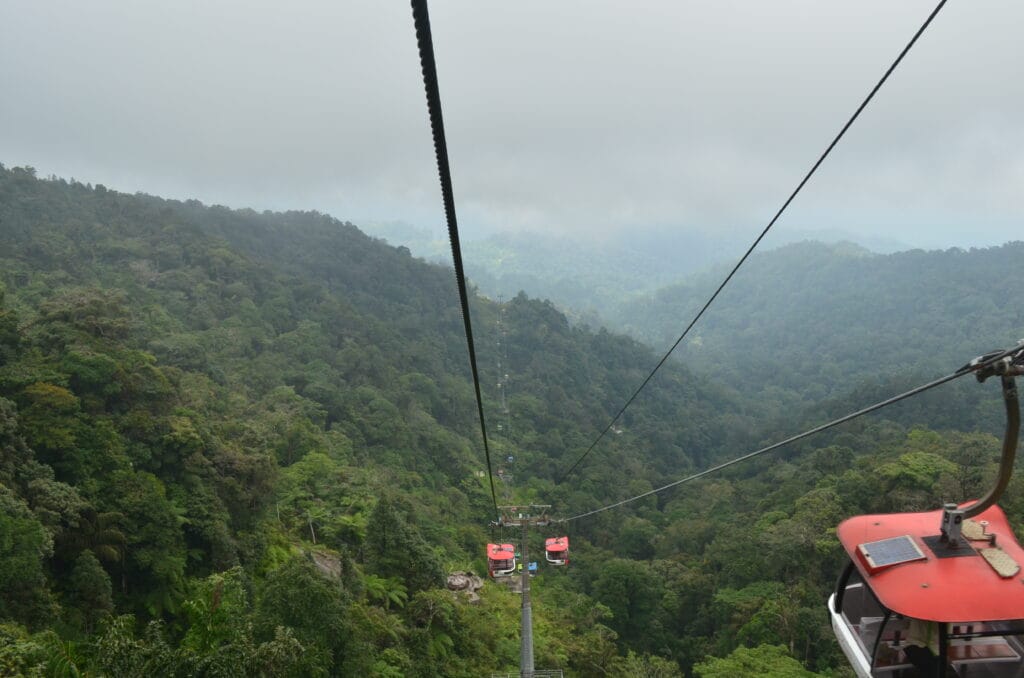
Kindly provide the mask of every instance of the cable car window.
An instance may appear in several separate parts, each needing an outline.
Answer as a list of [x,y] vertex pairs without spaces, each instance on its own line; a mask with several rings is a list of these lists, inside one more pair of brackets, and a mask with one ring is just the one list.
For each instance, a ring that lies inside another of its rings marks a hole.
[[948,630],[948,646],[947,656],[950,664],[961,675],[975,675],[996,678],[1015,678],[1024,675],[1024,665],[1021,660],[1024,655],[1024,619],[1013,621],[981,622],[950,624]]
[[880,604],[870,590],[865,584],[859,572],[854,568],[847,581],[841,597],[841,612],[847,624],[854,630],[856,638],[864,655],[868,657],[872,656],[881,628],[887,612]]

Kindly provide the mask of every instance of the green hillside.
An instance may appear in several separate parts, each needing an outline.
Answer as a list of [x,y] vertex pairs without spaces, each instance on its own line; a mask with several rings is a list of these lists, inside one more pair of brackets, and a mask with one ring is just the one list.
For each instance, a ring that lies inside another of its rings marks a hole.
[[[0,600],[0,675],[219,676],[475,676],[518,669],[518,596],[502,585],[486,584],[478,604],[444,590],[444,575],[452,570],[484,571],[483,545],[503,535],[487,526],[493,515],[452,272],[368,237],[353,225],[316,213],[258,213],[114,192],[60,179],[39,180],[29,168],[0,169]],[[847,675],[824,616],[824,601],[842,559],[831,530],[842,517],[863,511],[920,508],[977,491],[991,475],[998,439],[971,429],[941,432],[874,417],[727,473],[563,527],[573,538],[572,565],[537,576],[534,603],[537,667],[562,668],[568,676],[718,676],[753,658],[785,675]],[[636,340],[572,325],[553,305],[520,294],[502,305],[475,296],[471,303],[494,453],[513,472],[513,483],[498,483],[501,499],[552,503],[557,515],[572,515],[646,490],[814,422],[821,407],[848,408],[862,393],[818,403],[813,395],[792,396],[808,408],[786,411],[752,397],[741,381],[710,370],[703,377],[675,364],[663,370],[576,474],[558,486],[553,480],[593,439],[659,357]],[[496,433],[500,380],[506,382],[511,425]],[[1024,500],[1015,481],[1006,510],[1020,527]]]
[[[575,237],[541,233],[498,233],[476,238],[464,238],[462,244],[467,275],[490,298],[509,298],[524,290],[534,297],[551,300],[563,311],[597,317],[612,304],[619,303],[638,293],[651,293],[721,260],[727,253],[740,247],[740,243],[698,232],[651,231],[617,236],[609,234],[579,234]],[[406,245],[415,253],[433,261],[450,261],[448,238],[435,238],[428,232],[402,224],[375,224],[374,231],[392,243]]]
[[[1012,301],[1024,278],[1019,262],[1024,254],[1024,243],[1016,242],[989,249],[905,252],[880,256],[851,245],[831,246],[809,242],[755,255],[724,291],[676,352],[678,359],[697,372],[744,379],[757,397],[791,409],[855,394],[863,403],[953,371],[970,357],[1024,338],[1024,309]],[[727,272],[716,271],[618,307],[609,323],[656,347],[670,346]],[[984,419],[989,430],[1001,430],[1000,409],[969,386],[955,385],[953,397],[931,402],[929,409],[908,408],[908,422],[971,429]]]

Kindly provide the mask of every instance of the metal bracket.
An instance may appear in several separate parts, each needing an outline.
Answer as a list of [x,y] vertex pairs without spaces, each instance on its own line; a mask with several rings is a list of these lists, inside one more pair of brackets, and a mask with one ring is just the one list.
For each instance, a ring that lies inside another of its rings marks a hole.
[[[1020,409],[1015,377],[1024,375],[1024,341],[1012,352],[1000,351],[987,354],[974,359],[962,369],[976,371],[976,377],[980,383],[993,376],[1000,376],[1006,415],[1006,425],[999,471],[995,486],[982,498],[970,506],[960,508],[954,503],[944,503],[940,529],[950,548],[957,548],[964,544],[961,533],[964,519],[971,518],[985,511],[999,500],[1008,485],[1012,475],[1018,441],[1020,422]],[[988,364],[984,364],[1004,353],[1002,357]]]
[[[1011,377],[1024,375],[1024,340],[1021,340],[1015,348],[1008,351],[1001,350],[990,352],[972,359],[968,364],[961,368],[960,373],[973,370],[978,381],[983,382],[992,376],[1004,376]],[[993,362],[989,362],[998,356],[1003,356]]]
[[962,537],[962,528],[964,517],[964,510],[959,508],[957,503],[944,503],[940,529],[943,537],[943,541],[947,542],[949,548],[958,548],[966,543]]
[[498,506],[501,513],[500,523],[506,526],[513,527],[517,527],[525,525],[538,526],[546,526],[551,522],[548,513],[552,505],[528,505],[524,506]]

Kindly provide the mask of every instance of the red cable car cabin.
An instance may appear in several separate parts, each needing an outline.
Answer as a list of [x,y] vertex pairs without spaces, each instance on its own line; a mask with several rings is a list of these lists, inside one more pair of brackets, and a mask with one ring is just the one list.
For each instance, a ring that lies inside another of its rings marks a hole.
[[994,487],[982,499],[960,506],[948,502],[942,510],[918,513],[860,516],[844,521],[836,532],[850,560],[828,602],[832,625],[838,641],[859,678],[910,674],[932,678],[964,677],[1019,678],[1024,675],[1024,578],[1021,573],[1024,553],[997,502],[1010,481],[1019,437],[1020,411],[1015,377],[1024,375],[1024,341],[1008,351],[997,351],[974,359],[961,370],[974,372],[979,382],[1000,375],[1007,420],[998,477]]
[[[1014,677],[1024,676],[1024,578],[1019,565],[1024,564],[1024,553],[999,506],[992,506],[964,524],[965,542],[956,550],[935,541],[943,510],[920,513],[860,516],[844,521],[838,528],[838,536],[850,560],[828,604],[835,635],[859,678],[900,675]],[[925,643],[935,655],[928,673],[914,672],[912,661]]]
[[514,544],[495,544],[489,543],[487,546],[488,570],[491,577],[500,577],[515,574],[516,564]]
[[545,539],[545,557],[547,562],[557,566],[567,565],[569,562],[569,541],[567,536],[551,538]]

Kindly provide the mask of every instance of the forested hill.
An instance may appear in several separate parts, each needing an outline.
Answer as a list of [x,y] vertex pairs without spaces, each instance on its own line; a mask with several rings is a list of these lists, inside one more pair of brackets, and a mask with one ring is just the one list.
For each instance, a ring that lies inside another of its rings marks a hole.
[[[650,293],[721,260],[734,244],[728,239],[697,233],[631,233],[626,237],[561,237],[551,234],[497,234],[463,243],[468,276],[486,295],[496,298],[501,295],[508,298],[525,289],[533,296],[550,299],[561,308],[592,315],[635,294]],[[417,242],[410,242],[411,247],[427,251],[432,248]]]
[[[875,395],[898,392],[903,388],[951,372],[975,355],[1014,343],[1024,335],[1024,307],[1014,301],[1024,285],[1024,242],[986,249],[931,251],[916,250],[887,255],[873,254],[852,245],[826,245],[808,242],[754,255],[725,290],[676,353],[691,369],[744,380],[750,392],[788,406],[841,397],[875,383]],[[619,307],[610,323],[657,347],[671,344],[726,273],[723,269]],[[977,410],[978,401],[959,399],[957,407],[943,408],[941,416],[950,417],[946,424],[969,429],[991,413],[987,405]],[[997,408],[993,428],[1001,426]],[[943,425],[937,416],[927,423]]]
[[[482,293],[492,298],[509,298],[524,290],[534,297],[550,299],[558,307],[575,317],[600,319],[608,317],[610,311],[638,296],[648,295],[719,265],[734,261],[750,242],[732,232],[706,232],[690,229],[650,228],[617,234],[589,231],[572,235],[530,232],[517,233],[505,232],[474,238],[463,237],[462,246],[467,274]],[[400,222],[370,224],[370,233],[386,238],[390,242],[407,246],[416,254],[433,261],[449,261],[448,239]],[[832,231],[788,231],[783,229],[773,231],[773,243],[790,243],[813,239],[834,242],[854,238],[874,251],[889,252],[910,249],[897,241]]]
[[[412,400],[416,407],[431,406],[430,414],[476,443],[478,432],[470,387],[463,327],[451,271],[410,257],[407,251],[367,237],[353,225],[316,213],[261,213],[122,194],[62,181],[39,181],[20,169],[4,171],[0,243],[9,295],[27,318],[65,293],[114,297],[129,315],[130,341],[154,356],[160,364],[196,372],[253,396],[285,384],[326,410],[327,426],[345,417],[338,396],[358,386],[403,393],[402,401],[411,400],[407,383],[426,376],[432,398]],[[550,304],[518,295],[503,309],[479,297],[472,300],[485,395],[497,397],[497,316],[502,312],[507,335],[505,372],[510,373],[513,418],[522,447],[536,447],[530,436],[557,430],[556,440],[540,445],[555,463],[593,436],[655,362],[656,356],[633,340],[571,326]],[[745,409],[716,384],[675,369],[654,384],[647,415],[639,408],[631,425],[676,428],[656,423],[665,418]],[[690,432],[642,459],[645,464],[659,459],[671,465],[715,453],[723,438]]]
[[[514,641],[480,638],[481,633],[515,634],[515,622],[462,625],[477,610],[454,608],[440,586],[444,566],[480,569],[490,505],[453,275],[363,234],[354,226],[317,213],[262,214],[119,193],[75,182],[37,179],[29,168],[0,169],[0,270],[4,287],[0,359],[1,483],[0,618],[84,642],[80,663],[111,674],[133,675],[148,661],[229,663],[231,653],[244,656],[253,672],[277,675],[276,660],[300,674],[467,675],[515,664]],[[700,467],[750,438],[754,422],[726,390],[674,368],[665,372],[624,424],[627,430],[586,469],[587,488],[551,487],[553,474],[582,450],[656,359],[633,340],[572,327],[554,307],[520,296],[501,307],[474,297],[474,320],[490,415],[497,419],[497,319],[504,322],[512,426],[492,441],[498,458],[513,454],[517,493],[536,494],[566,511],[617,496],[624,488],[645,490],[666,473]],[[593,650],[615,664],[614,635],[588,614],[574,620],[555,610],[560,627],[545,650],[570,669]],[[336,562],[343,586],[331,588],[305,562]],[[231,620],[209,605],[231,590]],[[55,635],[37,641],[40,653],[62,651]],[[103,654],[116,644],[138,645],[129,655]],[[164,622],[143,637],[134,628],[148,620]],[[567,593],[566,610],[591,608]],[[514,598],[492,600],[494,614]],[[8,641],[27,632],[7,626]]]
[[[122,193],[58,179],[40,180],[27,168],[0,169],[0,675],[125,676],[475,676],[518,671],[519,597],[501,583],[487,582],[477,603],[443,588],[446,571],[485,571],[484,544],[511,536],[487,525],[493,516],[452,273],[364,235],[354,226],[317,213],[258,213]],[[890,417],[946,398],[940,394],[869,418],[692,484],[558,527],[573,539],[570,567],[542,567],[532,586],[536,664],[578,678],[597,675],[720,678],[761,673],[798,678],[849,676],[824,614],[824,602],[845,558],[833,534],[836,523],[856,513],[925,509],[980,494],[995,470],[999,439],[965,425],[952,432],[941,417],[913,429]],[[520,294],[501,305],[474,295],[471,304],[494,456],[513,480],[498,483],[499,501],[550,503],[561,517],[623,499],[820,422],[819,413],[785,405],[818,401],[785,381],[780,399],[750,397],[768,390],[750,378],[752,342],[730,353],[702,333],[703,346],[728,358],[713,369],[710,355],[694,363],[710,377],[668,364],[574,475],[557,486],[552,479],[586,448],[659,357],[634,340],[572,324],[550,304]],[[821,406],[849,412],[882,386],[849,376],[849,392]],[[1024,488],[1018,477],[1002,502],[1015,527],[1024,526]],[[993,389],[963,380],[975,396],[976,414],[999,421],[1001,404],[988,411],[976,395]],[[874,361],[888,366],[902,363],[882,346]],[[498,382],[506,389],[509,421],[500,413]],[[536,554],[547,533],[536,532],[529,549]]]

